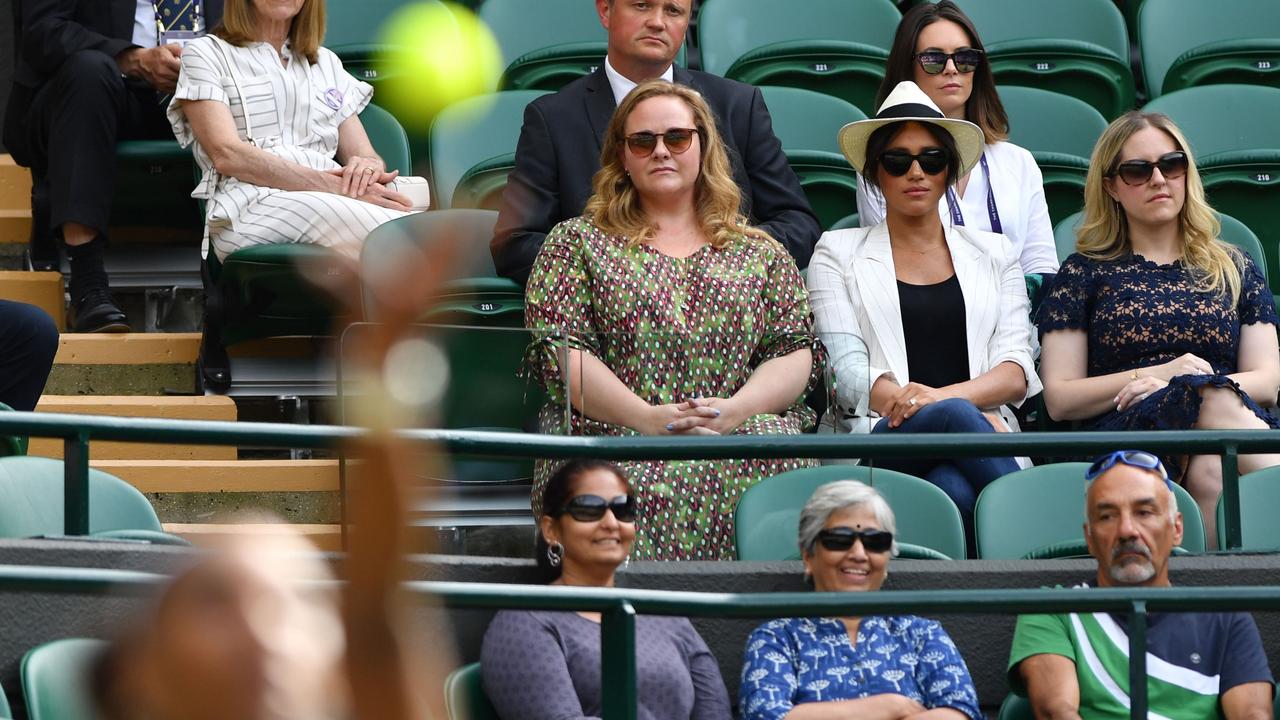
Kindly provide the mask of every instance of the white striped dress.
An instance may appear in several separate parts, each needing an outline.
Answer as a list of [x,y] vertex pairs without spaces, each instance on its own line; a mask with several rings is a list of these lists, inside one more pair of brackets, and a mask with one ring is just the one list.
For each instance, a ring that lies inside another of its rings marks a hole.
[[[186,44],[181,57],[181,73],[167,113],[177,140],[184,147],[195,143],[194,154],[202,176],[191,196],[208,202],[207,239],[220,261],[239,248],[260,244],[299,243],[327,245],[355,258],[371,229],[407,214],[329,192],[288,191],[251,184],[217,173],[209,156],[196,140],[181,106],[183,100],[214,100],[228,105],[241,138],[254,141],[258,147],[299,165],[323,171],[341,167],[335,160],[339,124],[368,105],[373,89],[344,71],[340,60],[331,52],[320,47],[315,65],[284,45],[289,61],[286,67],[272,45],[261,42],[238,48],[209,35]],[[250,112],[247,129],[244,110],[247,106]]]

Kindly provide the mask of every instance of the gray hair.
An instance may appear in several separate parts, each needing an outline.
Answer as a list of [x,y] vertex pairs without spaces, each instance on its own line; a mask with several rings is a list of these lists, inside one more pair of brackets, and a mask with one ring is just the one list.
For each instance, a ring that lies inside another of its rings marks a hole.
[[896,524],[893,512],[884,498],[877,490],[857,480],[842,480],[824,484],[815,491],[802,509],[799,520],[798,544],[802,555],[811,554],[821,532],[832,514],[843,509],[864,506],[868,506],[883,530],[894,533],[895,537],[891,551],[892,556],[898,555],[898,546],[896,538]]

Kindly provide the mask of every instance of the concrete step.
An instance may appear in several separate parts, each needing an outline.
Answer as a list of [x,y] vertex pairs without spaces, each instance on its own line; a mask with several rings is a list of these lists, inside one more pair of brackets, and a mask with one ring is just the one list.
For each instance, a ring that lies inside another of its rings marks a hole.
[[46,272],[8,271],[0,270],[0,299],[27,303],[41,308],[53,318],[60,332],[65,329],[65,307],[63,281],[61,274],[57,272]]
[[0,208],[0,245],[25,248],[30,236],[32,220],[30,209],[10,209]]
[[17,165],[10,154],[0,154],[0,210],[30,210],[31,175],[29,169]]
[[297,533],[305,537],[323,551],[341,551],[341,526],[336,524],[266,523],[166,523],[162,526],[167,532],[181,536],[199,546],[213,545],[232,537],[248,538],[277,536],[286,533]]
[[200,339],[200,333],[158,333],[84,334],[69,333],[61,335],[59,349],[46,389],[47,393],[58,395],[162,395],[169,391],[189,392],[194,389],[194,370]]
[[203,461],[147,460],[91,460],[92,466],[125,480],[144,493],[219,493],[336,492],[339,488],[339,464],[337,460],[210,460]]
[[[44,395],[37,407],[38,412],[105,415],[123,417],[235,421],[237,417],[235,404],[230,398],[218,396],[124,396]],[[90,443],[90,457],[96,459],[165,460],[236,460],[237,452],[235,447],[112,442],[101,441]],[[32,438],[29,453],[33,455],[58,458],[62,457],[63,445],[60,439]]]

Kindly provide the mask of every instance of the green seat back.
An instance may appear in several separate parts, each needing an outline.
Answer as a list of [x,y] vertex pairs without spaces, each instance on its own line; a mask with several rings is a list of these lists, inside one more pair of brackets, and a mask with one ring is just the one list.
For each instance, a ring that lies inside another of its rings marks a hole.
[[[454,195],[462,178],[473,168],[500,156],[508,157],[514,164],[514,153],[519,137],[525,107],[533,100],[547,93],[541,90],[512,90],[466,99],[449,106],[439,113],[432,125],[430,135],[432,174],[438,209],[454,208]],[[481,197],[495,197],[493,190],[489,188]],[[476,194],[467,190],[469,198]]]
[[[1280,507],[1280,484],[1276,483],[1280,475],[1280,467],[1273,467],[1240,476],[1239,493],[1241,516],[1241,530],[1242,548],[1246,550],[1280,550],[1280,526],[1275,521],[1275,508]],[[1226,548],[1225,508],[1220,497],[1217,510],[1217,532],[1219,548]]]
[[1275,222],[1273,207],[1280,198],[1280,126],[1257,119],[1276,117],[1280,110],[1280,88],[1246,85],[1215,84],[1175,91],[1152,100],[1145,109],[1166,114],[1180,127],[1194,151],[1209,202],[1214,208],[1243,222],[1258,236],[1266,255],[1273,293],[1280,289],[1280,224]]
[[[1270,277],[1267,265],[1267,257],[1261,242],[1253,231],[1243,223],[1230,215],[1218,213],[1221,229],[1219,239],[1232,245],[1248,253],[1263,275],[1264,279]],[[1083,218],[1083,212],[1077,212],[1055,225],[1055,241],[1060,262],[1075,251],[1076,230]]]
[[118,142],[116,148],[117,167],[116,190],[112,204],[110,222],[112,226],[179,228],[185,230],[187,239],[198,241],[202,231],[202,216],[195,200],[190,196],[195,165],[191,151],[180,146],[174,139],[164,140],[133,140]]
[[1028,699],[1016,694],[1010,693],[1002,703],[996,720],[1034,720],[1034,713]]
[[0,687],[0,720],[9,720],[13,715],[6,694],[3,689],[3,687]]
[[[602,65],[607,51],[607,35],[592,5],[578,0],[485,0],[479,7],[479,15],[495,35],[502,52],[502,65],[505,69],[502,87],[507,89],[556,91],[574,79],[594,71]],[[683,46],[674,61],[683,67],[686,53]]]
[[866,118],[865,114],[854,105],[838,97],[800,88],[766,86],[760,88],[770,112],[775,135],[779,138],[790,165],[796,173],[811,205],[824,228],[830,228],[856,209],[857,175],[839,150],[837,133],[845,124]]
[[360,80],[375,83],[380,80],[379,71],[375,66],[376,57],[381,46],[381,38],[387,23],[396,12],[409,5],[443,5],[439,0],[329,0],[326,4],[326,21],[324,46],[338,55],[347,71]]
[[401,175],[412,175],[412,164],[410,155],[409,140],[405,130],[390,112],[370,102],[360,114],[360,120],[372,144],[383,160],[388,171],[400,170]]
[[774,0],[704,0],[698,19],[698,38],[703,68],[709,72],[756,85],[779,85],[805,88],[841,97],[870,115],[875,112],[875,98],[884,73],[884,63],[901,14],[891,0],[806,0],[802,3],[787,3]]
[[[44,535],[61,535],[64,531],[64,467],[62,461],[48,458],[23,456],[0,458],[0,533],[0,537],[17,538]],[[136,530],[163,531],[153,507],[142,493],[121,479],[96,469],[89,471],[90,533],[117,530]]]
[[1149,99],[1187,87],[1216,83],[1252,83],[1280,86],[1280,4],[1272,0],[1234,0],[1222,3],[1193,0],[1146,0],[1138,13],[1138,36],[1142,67]]
[[478,662],[461,667],[450,673],[446,678],[444,687],[446,706],[449,720],[498,720],[499,716],[483,690],[481,667]]
[[[1043,465],[1016,471],[998,479],[981,491],[975,509],[975,527],[978,557],[982,559],[1018,559],[1029,556],[1052,557],[1056,554],[1044,550],[1051,547],[1070,549],[1072,556],[1083,551],[1086,483],[1084,477],[1090,463],[1067,462]],[[1183,549],[1192,553],[1204,552],[1206,546],[1203,521],[1197,505],[1183,488],[1175,486],[1174,492],[1184,525]]]
[[1010,141],[1034,153],[1045,153],[1051,161],[1054,153],[1063,154],[1081,159],[1087,162],[1098,138],[1107,126],[1107,121],[1094,107],[1075,97],[1033,87],[1006,85],[997,89],[1009,119],[1010,129]]
[[766,479],[752,487],[741,498],[735,516],[736,556],[738,560],[794,560],[800,557],[797,541],[800,512],[815,490],[822,485],[836,480],[858,480],[872,486],[882,494],[894,512],[900,544],[904,543],[930,549],[950,558],[960,559],[966,557],[963,524],[959,511],[942,490],[922,479],[894,471],[858,465],[830,465],[787,472]]
[[30,720],[90,720],[97,717],[91,695],[90,682],[91,666],[97,656],[105,650],[107,643],[101,640],[81,638],[69,638],[49,642],[29,650],[23,657],[20,670],[23,693]]
[[1064,3],[1057,0],[959,0],[958,4],[974,23],[986,48],[997,83],[1037,87],[1074,96],[1097,108],[1105,117],[1113,118],[1134,107],[1134,78],[1129,65],[1129,43],[1123,16],[1112,0],[1074,0]]

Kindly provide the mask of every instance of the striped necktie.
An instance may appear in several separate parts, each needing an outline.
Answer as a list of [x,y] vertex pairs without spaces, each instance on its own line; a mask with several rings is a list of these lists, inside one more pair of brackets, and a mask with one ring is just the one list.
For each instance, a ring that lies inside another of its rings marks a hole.
[[179,31],[199,32],[203,29],[202,6],[201,0],[152,0],[158,29],[160,33]]

